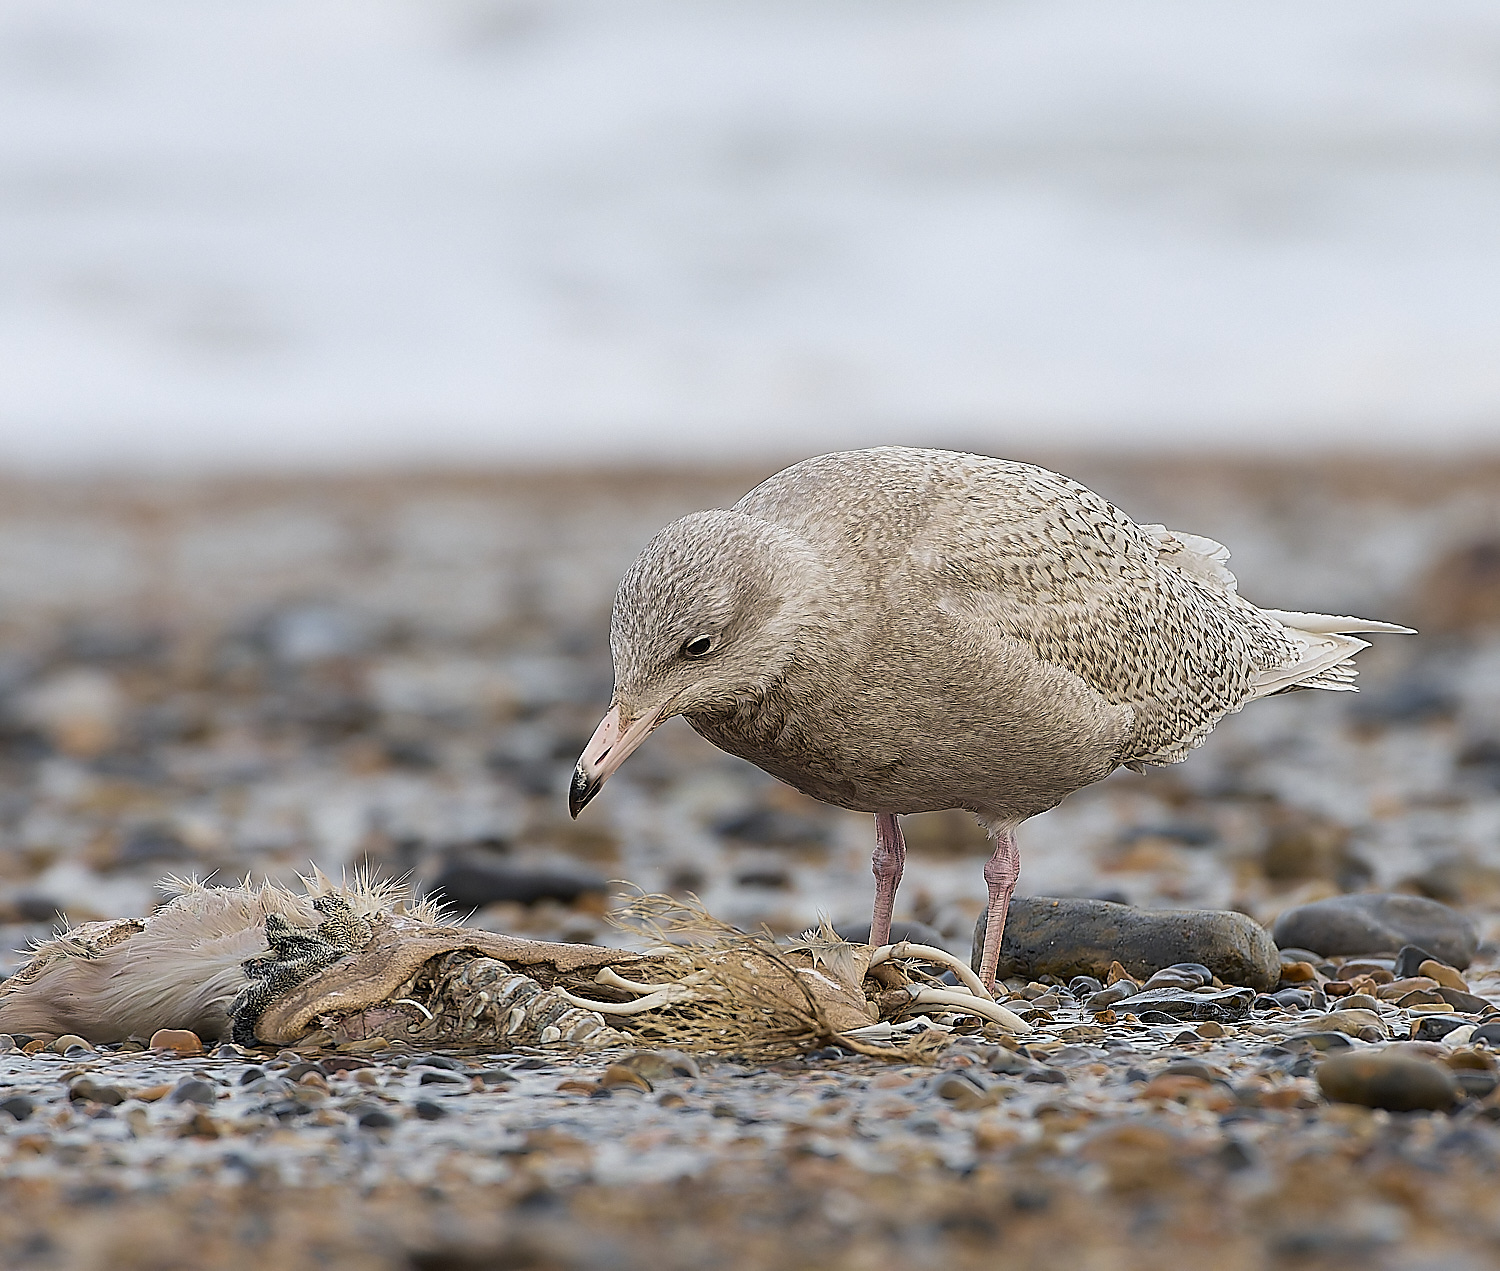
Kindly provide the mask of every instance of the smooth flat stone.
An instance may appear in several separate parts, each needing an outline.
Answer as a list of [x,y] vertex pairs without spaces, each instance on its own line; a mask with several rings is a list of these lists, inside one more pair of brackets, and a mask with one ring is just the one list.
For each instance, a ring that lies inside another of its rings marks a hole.
[[[905,941],[944,948],[944,936],[934,928],[924,923],[910,921],[896,921],[891,924],[889,943],[893,944]],[[837,924],[834,929],[839,937],[852,943],[868,944],[872,924],[865,922]]]
[[1413,1040],[1436,1041],[1446,1037],[1448,1033],[1474,1024],[1473,1020],[1447,1014],[1430,1014],[1414,1018]]
[[1295,1034],[1288,1038],[1285,1045],[1291,1047],[1292,1043],[1321,1052],[1349,1050],[1353,1046],[1347,1034],[1334,1031]]
[[545,864],[528,864],[474,854],[450,860],[429,886],[429,893],[460,909],[479,908],[489,904],[507,901],[530,905],[546,898],[570,905],[586,894],[607,892],[608,884],[604,877],[564,857]]
[[[1073,898],[1015,897],[1012,901],[1001,946],[998,977],[1018,976],[1032,981],[1047,974],[1065,982],[1081,974],[1104,980],[1116,960],[1134,977],[1144,981],[1159,970],[1179,964],[1200,964],[1226,983],[1269,991],[1280,979],[1280,960],[1276,946],[1266,931],[1246,915],[1230,911],[1192,910],[1143,910],[1104,901]],[[975,928],[972,961],[977,971],[986,925],[986,915],[982,913]]]
[[[1278,947],[1294,946],[1328,956],[1396,952],[1409,945],[1418,945],[1440,962],[1462,970],[1470,964],[1478,947],[1478,935],[1472,923],[1460,912],[1429,898],[1402,894],[1355,894],[1334,897],[1295,907],[1280,914],[1271,932]],[[1406,966],[1393,969],[1398,978]]]
[[1238,1021],[1248,1014],[1255,995],[1251,989],[1227,989],[1209,993],[1197,993],[1170,988],[1146,990],[1117,1002],[1113,1008],[1117,1013],[1130,1013],[1143,1016],[1148,1012],[1158,1012],[1179,1020],[1201,1020],[1221,1023]]
[[1421,963],[1431,960],[1435,960],[1429,951],[1415,944],[1404,945],[1398,952],[1392,970],[1398,979],[1417,977]]
[[1445,986],[1435,990],[1445,1003],[1458,1012],[1478,1014],[1490,1009],[1492,1004],[1486,999],[1474,994]]
[[1335,1031],[1358,1037],[1367,1030],[1373,1030],[1381,1037],[1388,1036],[1388,1030],[1375,1010],[1356,1007],[1331,1011],[1309,1022],[1309,1028],[1318,1031]]
[[1443,1064],[1413,1056],[1382,1053],[1333,1054],[1322,1061],[1317,1070],[1318,1086],[1328,1100],[1400,1112],[1422,1110],[1446,1110],[1459,1098],[1459,1085],[1452,1072]]

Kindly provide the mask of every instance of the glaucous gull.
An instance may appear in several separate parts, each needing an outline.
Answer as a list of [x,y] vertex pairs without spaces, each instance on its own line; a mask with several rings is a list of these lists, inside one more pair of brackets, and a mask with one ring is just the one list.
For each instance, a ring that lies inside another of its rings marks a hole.
[[941,450],[886,447],[809,458],[766,480],[730,509],[694,513],[660,530],[625,575],[615,599],[611,636],[616,682],[612,705],[578,760],[568,802],[575,818],[636,747],[667,718],[680,714],[703,736],[816,799],[875,815],[875,897],[870,944],[885,944],[905,855],[898,815],[959,807],[979,816],[995,846],[984,872],[990,898],[980,978],[992,987],[1008,905],[1019,873],[1016,827],[1118,768],[1181,762],[1224,717],[1256,699],[1297,688],[1352,690],[1359,632],[1409,632],[1390,623],[1260,608],[1238,595],[1225,547],[1205,538],[1138,523],[1074,480],[1032,465]]

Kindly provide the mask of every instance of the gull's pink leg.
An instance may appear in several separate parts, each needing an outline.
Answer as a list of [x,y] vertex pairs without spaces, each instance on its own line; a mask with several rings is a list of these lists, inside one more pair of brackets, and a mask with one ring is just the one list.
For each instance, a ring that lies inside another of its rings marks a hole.
[[1012,831],[1004,829],[995,832],[995,851],[983,870],[989,891],[985,938],[979,976],[985,986],[993,990],[1000,948],[1009,904],[1018,878],[1020,866],[1019,853]]
[[872,871],[876,880],[876,888],[869,942],[872,948],[878,948],[888,943],[895,896],[903,874],[905,846],[897,815],[876,813],[875,817],[876,827],[876,846],[872,860]]

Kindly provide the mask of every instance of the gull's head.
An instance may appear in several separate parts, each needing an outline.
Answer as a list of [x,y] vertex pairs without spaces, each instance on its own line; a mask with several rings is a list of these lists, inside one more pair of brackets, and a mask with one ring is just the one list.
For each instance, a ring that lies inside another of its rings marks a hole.
[[615,599],[611,631],[615,684],[612,706],[581,755],[570,790],[569,807],[575,817],[625,759],[659,724],[675,715],[700,716],[729,711],[762,695],[796,656],[808,613],[818,608],[818,565],[803,542],[784,529],[734,511],[696,512],[668,526],[654,537],[622,579]]

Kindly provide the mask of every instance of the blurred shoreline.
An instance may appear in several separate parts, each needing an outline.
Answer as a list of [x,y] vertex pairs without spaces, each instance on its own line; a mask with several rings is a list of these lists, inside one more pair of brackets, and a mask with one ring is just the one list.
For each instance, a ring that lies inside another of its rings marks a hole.
[[[399,484],[458,487],[538,480],[596,485],[618,480],[649,483],[742,481],[751,484],[801,460],[841,447],[810,446],[799,450],[784,449],[718,458],[591,458],[585,453],[568,462],[545,458],[477,456],[469,459],[339,461],[323,464],[247,462],[216,466],[174,468],[147,463],[95,468],[73,464],[42,468],[0,463],[0,489],[18,493],[29,487],[112,487],[169,491],[188,486],[283,488],[325,483],[351,487]],[[1373,486],[1404,487],[1415,481],[1423,491],[1500,479],[1500,443],[1453,448],[1374,443],[1356,448],[1323,445],[1281,454],[1268,453],[1253,444],[1191,447],[1125,444],[987,446],[961,437],[947,440],[875,440],[867,446],[913,446],[962,451],[1043,466],[1068,475],[1085,470],[1180,476],[1208,475],[1258,482],[1279,477],[1314,478],[1345,486],[1350,475]]]
[[[223,620],[233,608],[326,589],[346,595],[415,552],[405,566],[462,572],[552,554],[591,574],[593,590],[570,601],[594,617],[607,612],[617,575],[658,527],[694,509],[728,505],[782,466],[781,462],[641,464],[566,467],[518,464],[331,471],[246,471],[213,474],[0,472],[0,628],[135,605],[155,622],[170,622],[207,613]],[[1080,480],[1142,523],[1156,521],[1227,542],[1243,589],[1268,604],[1316,606],[1309,568],[1343,563],[1364,581],[1343,578],[1323,603],[1389,604],[1416,567],[1412,558],[1500,531],[1500,454],[1427,457],[1340,453],[1284,458],[1040,449],[1004,456],[1041,464]],[[1372,546],[1392,553],[1384,560],[1371,559]]]

